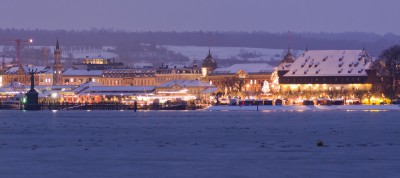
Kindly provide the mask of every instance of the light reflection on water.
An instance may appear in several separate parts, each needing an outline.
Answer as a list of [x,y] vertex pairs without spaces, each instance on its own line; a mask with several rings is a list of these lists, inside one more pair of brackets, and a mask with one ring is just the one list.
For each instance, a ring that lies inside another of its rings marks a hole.
[[349,112],[361,112],[359,111],[366,112],[386,112],[390,110],[382,109],[371,109],[357,110],[353,110],[349,109],[344,111]]
[[383,110],[373,109],[371,110],[365,110],[363,111],[370,112],[385,112],[388,110]]

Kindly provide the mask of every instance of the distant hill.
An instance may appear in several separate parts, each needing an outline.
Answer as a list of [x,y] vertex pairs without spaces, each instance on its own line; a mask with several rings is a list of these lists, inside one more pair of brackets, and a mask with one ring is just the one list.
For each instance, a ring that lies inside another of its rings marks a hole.
[[[117,54],[123,60],[137,60],[150,59],[156,57],[168,56],[169,60],[176,58],[186,60],[192,56],[184,57],[179,55],[167,53],[167,51],[154,48],[156,46],[208,46],[209,42],[209,38],[211,35],[211,45],[215,47],[236,47],[251,48],[284,49],[288,49],[288,37],[287,33],[252,32],[226,32],[222,31],[212,32],[201,31],[187,32],[130,32],[114,30],[98,29],[75,31],[60,30],[24,29],[4,28],[0,30],[0,45],[7,46],[13,46],[13,40],[18,39],[27,39],[34,38],[34,46],[54,46],[58,37],[62,46],[69,49],[104,49],[104,46],[113,46],[115,49],[108,50]],[[362,49],[365,47],[368,52],[375,56],[377,56],[385,49],[394,44],[400,44],[400,36],[393,34],[380,35],[374,33],[352,32],[346,32],[342,33],[291,33],[290,47],[295,50],[316,49]],[[164,59],[154,59],[159,61]]]

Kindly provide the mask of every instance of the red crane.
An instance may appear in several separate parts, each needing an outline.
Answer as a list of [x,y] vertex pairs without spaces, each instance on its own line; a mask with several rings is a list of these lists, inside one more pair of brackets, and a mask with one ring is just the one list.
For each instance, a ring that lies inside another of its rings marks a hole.
[[26,40],[17,39],[13,41],[16,42],[17,59],[17,63],[19,67],[20,65],[20,49],[21,43],[32,43],[33,41],[32,39]]

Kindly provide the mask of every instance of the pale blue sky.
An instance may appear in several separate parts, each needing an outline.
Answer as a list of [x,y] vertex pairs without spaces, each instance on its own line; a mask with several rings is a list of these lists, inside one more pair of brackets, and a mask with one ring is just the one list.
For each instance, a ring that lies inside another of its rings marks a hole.
[[292,31],[297,32],[336,32],[351,31],[374,32],[381,34],[391,32],[400,35],[400,1],[396,0],[1,0],[0,11],[1,28],[12,27],[16,28],[67,29],[112,28],[130,31],[196,31],[200,30],[211,31],[257,31],[280,32]]

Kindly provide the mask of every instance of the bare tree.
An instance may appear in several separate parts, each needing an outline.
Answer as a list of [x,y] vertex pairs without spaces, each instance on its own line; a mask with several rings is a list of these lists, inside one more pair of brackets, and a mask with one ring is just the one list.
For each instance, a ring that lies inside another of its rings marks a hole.
[[399,95],[400,73],[400,47],[399,45],[395,45],[383,51],[380,56],[378,60],[375,61],[372,67],[376,70],[378,78],[378,82],[382,84],[380,88],[384,94],[390,98],[391,102]]
[[233,91],[240,92],[242,89],[245,83],[244,79],[242,78],[240,78],[236,76],[234,77],[226,77],[222,84],[224,86],[231,89]]

